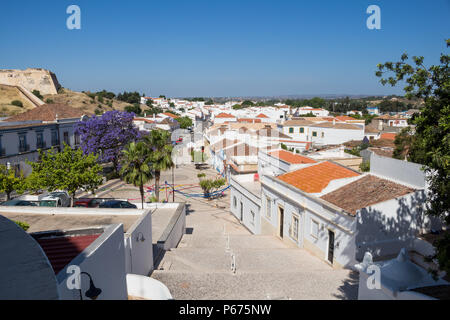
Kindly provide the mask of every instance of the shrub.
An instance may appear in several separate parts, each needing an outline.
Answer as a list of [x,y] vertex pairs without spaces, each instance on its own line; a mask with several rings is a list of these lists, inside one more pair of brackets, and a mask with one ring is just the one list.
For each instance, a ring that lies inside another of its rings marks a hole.
[[368,161],[364,162],[364,161],[360,164],[360,168],[362,172],[366,172],[370,171],[370,162]]
[[37,97],[42,100],[43,98],[43,96],[41,95],[39,90],[33,90],[32,93]]
[[96,115],[101,115],[103,112],[101,109],[97,108],[98,109],[94,109],[96,110],[94,111]]
[[20,107],[23,107],[23,103],[19,100],[15,100],[11,102],[12,105]]
[[45,102],[48,104],[52,104],[55,102],[53,100],[48,98],[48,100],[47,98]]
[[27,231],[29,228],[30,227],[29,224],[26,223],[21,221],[14,221],[15,223],[25,231]]

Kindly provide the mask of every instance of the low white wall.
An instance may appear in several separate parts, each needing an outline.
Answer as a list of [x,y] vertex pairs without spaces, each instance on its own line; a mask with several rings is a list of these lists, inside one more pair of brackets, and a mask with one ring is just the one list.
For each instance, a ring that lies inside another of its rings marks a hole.
[[152,233],[152,226],[151,213],[147,212],[139,219],[132,226],[125,234],[125,250],[126,272],[141,275],[148,275],[153,269],[153,256]]
[[370,156],[370,173],[373,174],[384,177],[389,180],[400,182],[409,185],[414,186],[417,188],[424,189],[426,186],[426,177],[425,172],[421,170],[422,165],[406,161],[380,156],[372,152]]
[[[96,287],[102,290],[101,294],[96,298],[99,300],[127,300],[127,294],[126,276],[125,259],[125,249],[123,233],[124,233],[122,224],[112,224],[105,229],[102,235],[89,245],[86,249],[59,272],[56,278],[58,283],[58,291],[62,300],[80,300],[79,290],[75,289],[68,289],[66,281],[70,274],[66,274],[68,266],[73,265],[79,266],[81,270],[90,274]],[[83,296],[83,300],[90,300],[85,296],[85,292],[90,288],[89,277],[85,275],[81,275],[81,291]]]
[[186,227],[186,218],[185,203],[175,203],[178,205],[177,210],[169,222],[161,236],[157,242],[157,247],[161,250],[168,250],[176,247],[185,233]]

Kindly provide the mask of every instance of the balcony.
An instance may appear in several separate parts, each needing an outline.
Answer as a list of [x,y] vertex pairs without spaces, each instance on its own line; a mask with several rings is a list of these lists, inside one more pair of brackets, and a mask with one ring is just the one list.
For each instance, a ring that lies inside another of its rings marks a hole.
[[52,146],[58,146],[59,144],[59,140],[52,140],[51,143]]
[[5,148],[1,148],[0,151],[0,157],[2,157],[6,156],[6,153]]
[[43,140],[42,142],[38,142],[36,145],[36,148],[39,149],[44,149],[46,148],[46,144]]

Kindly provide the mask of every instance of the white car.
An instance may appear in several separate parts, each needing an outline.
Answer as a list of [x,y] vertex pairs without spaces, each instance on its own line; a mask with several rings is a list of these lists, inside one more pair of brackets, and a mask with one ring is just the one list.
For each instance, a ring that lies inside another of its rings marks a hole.
[[71,198],[67,192],[65,191],[53,191],[55,192],[51,192],[46,196],[40,199],[39,204],[39,206],[50,207],[70,207],[71,202]]

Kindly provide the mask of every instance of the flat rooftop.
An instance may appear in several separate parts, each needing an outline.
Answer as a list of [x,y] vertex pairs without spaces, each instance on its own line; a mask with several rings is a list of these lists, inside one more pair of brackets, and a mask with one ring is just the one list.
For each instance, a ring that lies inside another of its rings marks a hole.
[[11,220],[25,222],[31,226],[27,231],[29,233],[56,230],[62,230],[81,229],[91,227],[96,227],[114,224],[123,224],[124,232],[127,232],[130,227],[134,224],[136,220],[140,218],[141,214],[132,215],[90,214],[53,214],[31,213],[9,212],[2,212],[0,207],[0,214]]

